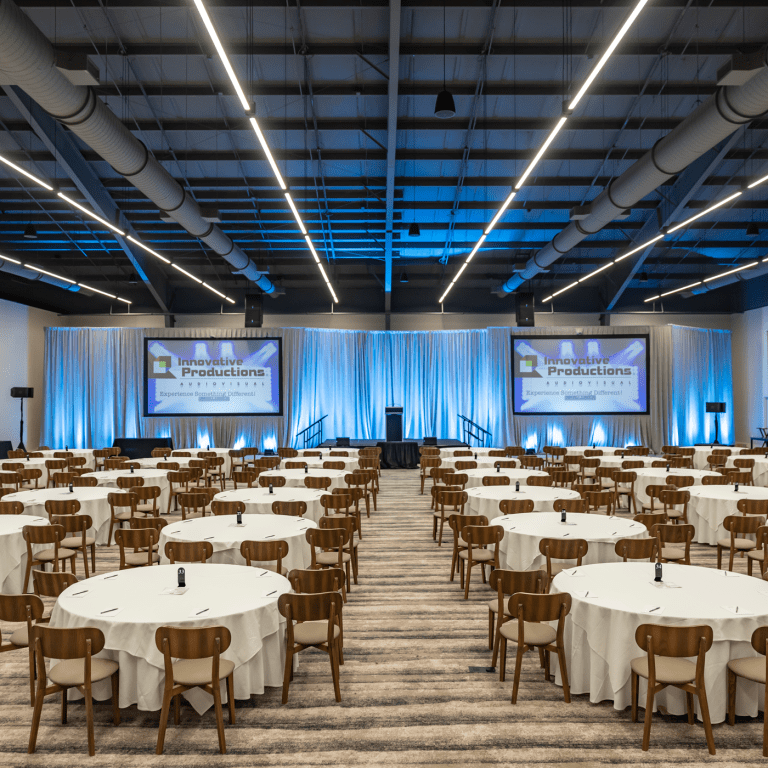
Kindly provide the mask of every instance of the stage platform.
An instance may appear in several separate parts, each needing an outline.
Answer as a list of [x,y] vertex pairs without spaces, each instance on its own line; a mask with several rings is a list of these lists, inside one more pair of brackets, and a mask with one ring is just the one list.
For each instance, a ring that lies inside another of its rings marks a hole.
[[[401,468],[415,469],[419,466],[419,446],[423,445],[423,440],[390,441],[380,440],[350,440],[350,448],[377,447],[382,448],[381,459],[381,467],[386,469]],[[468,445],[460,440],[437,439],[437,447],[460,447]],[[337,447],[335,440],[325,440],[320,447],[333,448]],[[339,450],[343,450],[344,446],[338,446]]]

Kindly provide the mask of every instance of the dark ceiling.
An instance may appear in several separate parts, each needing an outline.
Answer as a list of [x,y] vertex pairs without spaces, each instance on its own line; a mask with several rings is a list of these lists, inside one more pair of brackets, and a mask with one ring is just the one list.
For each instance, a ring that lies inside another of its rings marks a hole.
[[[403,0],[400,23],[392,247],[386,245],[390,6],[382,1],[341,1],[217,0],[207,5],[325,265],[339,299],[338,312],[385,312],[386,256],[391,256],[391,311],[436,311],[441,294],[562,111],[562,103],[583,80],[635,3],[622,0],[520,0],[498,3]],[[270,314],[330,311],[330,297],[190,0],[59,0],[21,0],[19,4],[59,51],[86,55],[98,69],[98,95],[202,206],[217,211],[221,228],[269,274],[281,294],[264,302]],[[768,38],[768,4],[763,0],[651,0],[576,112],[447,299],[445,311],[514,312],[515,297],[492,292],[568,224],[570,210],[591,200],[717,89],[717,71],[733,54],[758,50]],[[133,300],[132,311],[156,311],[159,305],[109,231],[78,215],[53,195],[26,184],[0,166],[0,250]],[[610,273],[555,300],[556,312],[649,309],[644,298],[766,255],[766,197],[759,191],[706,216],[650,253],[635,275],[623,282]],[[250,284],[231,273],[228,264],[175,223],[163,223],[155,206],[72,134],[59,127],[60,141],[77,147],[119,209],[145,242],[241,303]],[[521,288],[541,299],[623,251],[675,189],[675,178],[634,206],[628,217],[591,236]],[[742,128],[715,168],[710,168],[687,207],[688,217],[768,170],[768,121],[759,119]],[[0,92],[0,153],[82,201],[80,188],[25,119],[7,83]],[[74,293],[0,274],[0,297],[72,313],[109,311],[110,299]],[[662,305],[666,311],[727,312],[768,304],[765,281],[760,278],[697,297],[672,296]],[[153,272],[153,287],[173,312],[219,312],[219,299],[167,268]],[[457,115],[445,121],[434,117],[435,94],[443,88],[443,25],[445,12],[445,80],[456,101]],[[418,238],[408,234],[414,220],[421,227]],[[23,237],[31,223],[38,239]]]

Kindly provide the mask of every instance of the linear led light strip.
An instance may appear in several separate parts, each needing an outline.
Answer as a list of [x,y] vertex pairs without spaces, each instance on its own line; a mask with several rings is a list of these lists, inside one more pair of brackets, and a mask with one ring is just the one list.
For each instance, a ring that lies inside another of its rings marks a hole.
[[[199,279],[136,239],[110,223],[95,213],[61,192],[57,192],[58,197],[87,216],[102,224],[120,236],[125,236],[128,240],[160,260],[181,272],[191,279],[232,304],[236,304],[235,301],[205,282]],[[78,285],[92,291],[129,304],[132,302],[114,295],[58,275],[53,274],[32,265],[24,264],[23,266],[67,282]],[[0,154],[0,161],[20,173],[28,179],[49,191],[55,191],[53,187],[37,177],[18,166]],[[22,264],[8,257],[1,257],[16,264]]]
[[205,27],[217,51],[223,65],[268,161],[280,188],[284,192],[286,200],[314,258],[316,264],[333,298],[334,303],[339,303],[337,297],[308,234],[299,212],[284,180],[280,172],[263,133],[239,82],[216,30],[202,0],[193,0]]
[[586,93],[595,79],[641,12],[650,0],[639,0],[634,9],[595,66],[576,95],[566,106],[568,114],[561,116],[530,163],[515,184],[513,190],[485,229],[483,235],[462,267],[439,300],[442,303],[476,252],[478,248],[498,223],[514,198],[516,193],[523,185],[567,121],[568,117]]
[[[547,303],[557,296],[569,290],[586,281],[595,275],[662,239],[667,235],[686,227],[693,222],[739,197],[743,192],[738,191],[669,229],[627,252],[621,256],[566,286],[543,299],[541,303]],[[767,180],[768,176],[749,185],[750,189]]]
[[700,285],[719,279],[744,270],[753,268],[761,263],[768,262],[768,256],[761,261],[755,261],[750,263],[704,279],[673,290],[668,291],[645,299],[644,304],[652,301],[693,288]]

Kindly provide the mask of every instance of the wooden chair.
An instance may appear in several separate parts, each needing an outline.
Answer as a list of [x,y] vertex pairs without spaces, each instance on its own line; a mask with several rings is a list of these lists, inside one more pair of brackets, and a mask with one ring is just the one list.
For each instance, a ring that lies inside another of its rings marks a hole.
[[643,461],[632,460],[631,459],[622,461],[621,470],[629,470],[642,469],[645,465]]
[[[101,630],[90,627],[74,629],[54,628],[36,623],[30,630],[30,642],[36,658],[37,688],[28,750],[29,754],[35,753],[38,732],[45,696],[62,692],[62,724],[67,723],[67,696],[70,688],[75,688],[84,696],[86,716],[88,749],[89,755],[95,755],[92,685],[103,680],[112,679],[113,725],[120,725],[118,663],[108,659],[94,657],[104,649],[105,639]],[[50,670],[46,671],[46,658],[51,660]],[[49,678],[52,684],[48,685]]]
[[286,484],[286,478],[278,475],[260,475],[258,479],[260,487],[268,488],[271,484],[273,487],[284,487]]
[[[435,498],[436,502],[435,511],[433,514],[433,540],[438,540],[438,546],[442,546],[442,539],[445,521],[446,521],[446,508],[457,514],[463,514],[465,505],[468,499],[468,494],[463,490],[449,490],[445,489],[437,492]],[[449,486],[448,488],[456,488],[456,486]],[[438,533],[438,521],[439,523],[439,536]]]
[[714,475],[710,476],[706,476],[702,477],[702,485],[710,486],[711,485],[728,485],[729,481],[728,477],[724,475]]
[[766,517],[768,520],[768,499],[740,499],[737,503],[737,510],[744,515],[756,515]]
[[454,462],[454,467],[457,473],[464,472],[462,471],[477,469],[477,462],[473,460],[460,460]]
[[666,490],[660,492],[659,499],[663,505],[663,512],[668,520],[675,524],[681,523],[688,524],[687,511],[688,505],[690,498],[690,492],[686,490],[680,490],[672,491]]
[[[371,487],[372,483],[372,478],[352,473],[354,474],[346,474],[344,478],[347,485],[347,490],[352,493],[355,500],[355,508],[359,518],[361,518],[360,501],[365,501],[366,509],[366,514],[370,519],[370,503],[374,495]],[[334,489],[336,491],[342,489]]]
[[615,510],[616,502],[615,495],[613,490],[604,490],[600,491],[589,491],[585,494],[588,507],[587,511],[590,512],[604,513],[609,516],[615,514]]
[[[368,493],[370,493],[374,511],[377,511],[378,478],[375,471],[366,469],[354,469],[352,475],[358,478],[365,478],[365,483],[364,485],[356,481],[359,487],[365,487]],[[350,483],[347,479],[350,475],[345,475],[345,482]]]
[[311,489],[326,490],[330,488],[332,481],[330,477],[308,476],[304,478],[304,483],[305,487]]
[[190,470],[187,469],[183,470],[180,469],[168,471],[166,476],[169,483],[169,498],[168,507],[166,513],[170,515],[172,507],[178,511],[178,496],[189,492],[189,486],[191,477]]
[[205,563],[213,556],[213,547],[210,541],[179,542],[177,541],[167,541],[165,545],[165,554],[171,564],[182,563]]
[[504,450],[507,456],[512,457],[519,457],[525,455],[525,449],[519,446],[506,446]]
[[165,447],[157,447],[152,449],[151,454],[151,458],[165,458],[172,454],[172,449]]
[[224,468],[224,458],[214,453],[200,453],[206,463],[206,473],[208,486],[213,486],[213,484],[218,484],[222,493],[225,489],[226,475]]
[[254,541],[249,540],[241,542],[240,553],[249,567],[254,564],[261,568],[274,572],[287,577],[288,571],[282,564],[283,558],[287,557],[289,550],[289,543],[281,540],[263,541]]
[[671,485],[651,484],[646,487],[646,493],[650,500],[650,505],[648,506],[643,505],[641,508],[642,513],[648,512],[654,514],[658,512],[658,508],[656,506],[656,502],[659,501],[659,494],[663,491],[674,491],[676,487]]
[[160,486],[139,486],[132,489],[138,500],[136,510],[139,513],[155,517],[159,516],[160,512],[158,504],[161,493]]
[[272,510],[273,514],[279,515],[296,517],[303,516],[307,510],[307,506],[306,502],[300,501],[275,501],[272,505]]
[[95,575],[96,570],[95,556],[96,550],[95,536],[90,536],[86,533],[93,527],[92,517],[85,514],[49,514],[51,524],[62,526],[66,537],[60,542],[60,546],[69,549],[82,553],[85,575],[85,579],[89,578],[88,551],[90,549],[92,569]]
[[182,520],[199,517],[205,517],[206,508],[211,501],[207,493],[193,492],[178,494],[178,502],[181,508]]
[[526,484],[530,486],[551,487],[553,484],[553,480],[551,476],[537,476],[531,475],[526,480]]
[[[76,573],[76,551],[62,547],[61,543],[65,536],[65,530],[60,526],[55,525],[43,526],[35,526],[27,525],[22,528],[22,535],[26,544],[27,556],[24,583],[22,592],[27,593],[31,573],[34,566],[40,566],[44,571],[46,564],[51,564],[54,572],[61,572],[68,560],[73,574]],[[51,545],[41,550],[37,548],[41,545]]]
[[694,486],[695,480],[693,476],[683,475],[669,475],[666,480],[666,484],[674,487],[677,489],[682,489]]
[[768,567],[768,526],[763,526],[756,531],[756,549],[751,551],[747,552],[747,565],[748,575],[752,576],[752,570],[753,562],[758,564],[760,571],[759,577],[764,577]]
[[743,472],[749,472],[749,481],[743,483],[750,486],[754,485],[754,473],[755,459],[751,458],[737,458],[733,460],[734,468]]
[[[759,627],[753,633],[751,637],[752,648],[760,655],[730,660],[727,665],[728,695],[728,705],[727,709],[728,723],[731,727],[735,725],[737,680],[740,677],[746,680],[765,686],[768,655],[768,627]],[[764,717],[763,734],[763,756],[768,758],[768,718]],[[764,701],[764,711],[768,711],[768,688],[767,686]]]
[[497,459],[494,463],[494,468],[498,467],[503,468],[507,468],[512,469],[518,467],[518,462],[514,460]]
[[521,468],[534,469],[541,469],[544,465],[544,459],[536,456],[530,456],[526,455],[524,456],[520,456],[519,460]]
[[38,468],[24,468],[18,471],[21,478],[21,482],[19,486],[19,491],[30,490],[37,490],[39,487],[39,481],[42,476],[42,471]]
[[277,455],[282,459],[293,458],[298,456],[298,450],[288,447],[278,447],[277,451]]
[[323,495],[320,499],[320,503],[324,510],[325,516],[334,515],[339,515],[352,517],[356,521],[355,526],[359,538],[362,539],[362,523],[359,505],[359,500],[360,496],[352,491],[353,489],[344,488],[333,490],[331,495]]
[[95,471],[102,471],[104,468],[104,462],[106,458],[109,458],[109,449],[95,449],[93,452],[94,457],[94,461]]
[[499,553],[499,546],[505,535],[504,529],[500,526],[491,525],[479,526],[474,525],[464,527],[461,531],[461,538],[467,543],[467,548],[459,551],[460,577],[461,583],[465,590],[463,599],[468,600],[468,595],[472,568],[476,565],[480,566],[483,584],[487,582],[484,566],[489,565],[492,569],[500,568]]
[[151,566],[159,563],[160,559],[159,555],[155,548],[159,541],[159,532],[153,528],[139,529],[120,529],[115,532],[115,541],[119,548],[120,561],[119,570],[129,569],[138,567]]
[[225,755],[226,749],[221,693],[221,682],[226,681],[230,724],[235,724],[234,681],[233,676],[235,665],[231,660],[221,658],[221,654],[227,651],[231,644],[231,632],[224,626],[189,628],[164,626],[157,629],[155,639],[158,650],[163,654],[165,673],[164,693],[159,726],[156,754],[163,754],[165,737],[171,702],[175,701],[174,723],[178,725],[180,720],[180,696],[187,691],[198,687],[213,696],[220,752]]
[[98,483],[96,477],[90,476],[86,474],[86,475],[74,477],[72,483],[74,487],[97,487]]
[[615,552],[617,556],[621,557],[623,562],[627,562],[630,560],[647,560],[654,563],[657,559],[658,553],[658,540],[654,538],[645,538],[643,539],[621,539],[615,543]]
[[646,456],[650,455],[650,448],[643,446],[629,446],[627,449],[627,454],[633,456]]
[[[698,698],[706,739],[710,754],[716,754],[708,707],[704,679],[705,657],[713,642],[713,629],[708,626],[669,626],[654,624],[643,624],[637,628],[635,635],[636,643],[647,655],[631,660],[632,722],[637,722],[638,716],[639,680],[640,676],[648,681],[642,749],[648,752],[655,695],[668,686],[673,686],[686,693],[689,726],[694,724],[693,696]],[[687,657],[696,657],[696,663],[690,661]]]
[[249,488],[253,488],[253,483],[257,481],[258,477],[258,473],[252,470],[244,470],[240,471],[233,471],[231,475],[234,485],[235,490],[237,490],[239,485]]
[[[347,535],[347,540],[343,547],[343,553],[351,555],[352,581],[358,585],[359,563],[358,557],[359,534],[358,520],[354,515],[334,514],[327,515],[320,518],[318,526],[322,529],[344,529]],[[355,538],[355,533],[358,533],[358,539]]]
[[589,510],[587,501],[583,498],[578,499],[558,499],[553,502],[553,511],[557,513],[566,512],[566,514],[579,513],[587,513]]
[[618,469],[611,467],[606,467],[600,466],[595,471],[595,483],[600,486],[604,490],[613,490],[615,486],[613,475]]
[[22,502],[14,501],[0,501],[0,515],[18,515],[22,514],[24,510],[24,506]]
[[745,553],[755,550],[757,546],[757,542],[747,537],[751,535],[756,536],[757,532],[765,523],[765,518],[756,516],[729,515],[723,520],[724,529],[729,532],[729,537],[717,540],[717,569],[721,568],[722,553],[725,548],[729,551],[729,561],[728,570],[733,571],[734,558],[737,552],[743,557]]
[[145,478],[137,476],[126,476],[124,477],[118,477],[116,480],[117,487],[122,490],[131,490],[138,487],[143,487]]
[[449,481],[452,486],[458,486],[461,490],[465,490],[469,479],[467,474],[463,472],[454,472],[454,474],[450,476]]
[[127,461],[126,457],[118,458],[114,457],[104,459],[104,470],[107,471],[124,469],[126,461]]
[[658,539],[658,562],[675,562],[690,565],[690,547],[695,531],[694,527],[689,524],[657,524],[652,526],[650,534]]
[[231,449],[228,453],[230,460],[230,479],[232,479],[235,471],[246,471],[246,466],[247,462],[246,457],[246,453],[244,449]]
[[498,594],[488,601],[489,617],[489,650],[493,651],[491,667],[496,667],[501,637],[500,631],[503,621],[495,622],[496,616],[509,617],[508,604],[508,598],[512,595],[520,592],[539,594],[545,592],[548,582],[546,572],[542,570],[532,571],[519,571],[496,569],[489,576],[489,586]]
[[583,455],[588,458],[601,457],[605,454],[601,449],[596,449],[585,449]]
[[752,474],[749,470],[741,471],[732,468],[727,475],[727,480],[728,484],[737,484],[747,486],[752,485]]
[[34,593],[39,597],[57,599],[66,589],[75,584],[79,583],[77,577],[71,573],[66,573],[35,571],[33,575]]
[[473,456],[473,451],[464,449],[453,450],[453,457],[469,457]]
[[452,530],[454,536],[450,578],[449,581],[453,582],[456,571],[459,570],[459,552],[467,549],[468,545],[461,535],[462,529],[466,526],[488,526],[488,521],[487,517],[480,515],[451,514],[448,519],[449,528]]
[[344,571],[346,575],[346,582],[342,594],[345,603],[346,601],[346,592],[351,589],[351,580],[350,567],[353,555],[347,549],[350,539],[347,528],[337,527],[335,528],[310,528],[305,531],[305,537],[310,546],[311,556],[311,569],[326,568],[338,568]]
[[[45,461],[45,466],[47,470],[47,478],[46,487],[53,487],[53,475],[58,472],[66,470],[67,464],[65,459],[49,459]],[[2,482],[1,478],[0,482]]]
[[499,502],[499,509],[503,516],[515,514],[530,513],[534,511],[534,502],[530,499],[504,499]]
[[[66,488],[74,481],[75,474],[71,472],[57,472],[53,474],[53,488]],[[21,475],[17,473],[19,480],[19,487],[21,484]]]
[[539,541],[539,552],[546,557],[546,571],[548,580],[547,589],[556,575],[564,570],[582,565],[583,559],[588,551],[588,541],[581,539],[564,539],[544,538]]
[[381,474],[380,461],[378,457],[370,458],[362,458],[358,459],[359,469],[368,470],[373,471],[376,490],[377,494],[380,489],[379,482],[379,478]]
[[578,477],[577,472],[557,469],[550,474],[554,487],[566,488],[572,486],[576,481]]
[[0,654],[7,652],[24,649],[28,650],[31,705],[34,706],[35,696],[35,683],[34,652],[29,643],[32,626],[43,619],[44,611],[44,605],[41,599],[36,595],[27,594],[19,595],[8,595],[0,594],[0,621],[17,624],[26,623],[11,633],[7,643],[3,644],[0,635]]
[[288,470],[293,469],[304,469],[308,467],[308,463],[305,461],[300,461],[286,461],[284,464],[284,469]]
[[167,471],[181,471],[179,462],[165,461],[158,461],[155,468]]
[[597,481],[595,473],[600,466],[601,461],[599,457],[588,457],[574,456],[573,458],[579,461],[579,471],[581,476],[581,480],[584,484],[588,481],[595,484]]
[[[572,597],[568,594],[535,594],[518,592],[510,597],[508,603],[508,615],[499,615],[500,655],[500,681],[505,682],[507,641],[517,643],[513,688],[511,700],[514,705],[517,700],[523,656],[528,650],[537,649],[544,660],[545,680],[550,681],[550,653],[556,653],[558,657],[565,703],[570,703],[570,693],[563,638],[565,618],[570,611]],[[557,628],[550,626],[552,621],[557,621]]]
[[188,458],[192,458],[192,453],[189,451],[171,451],[171,457]]
[[642,513],[634,517],[632,521],[644,524],[650,534],[650,532],[652,527],[657,524],[666,524],[668,521],[663,511],[659,511],[652,513]]
[[507,456],[506,451],[502,449],[496,450],[489,450],[488,454],[489,458],[498,458],[496,457],[503,458]]
[[138,503],[138,497],[133,493],[109,493],[107,498],[110,506],[110,526],[108,538],[108,546],[111,546],[112,536],[114,526],[122,527],[124,523],[129,521],[135,516]]
[[188,466],[191,476],[190,480],[194,479],[195,481],[194,485],[196,489],[205,487],[209,487],[210,483],[208,477],[209,466],[207,460],[199,458],[197,459],[190,459]]
[[[637,514],[637,502],[635,494],[635,483],[637,479],[637,473],[628,469],[614,472],[613,476],[614,484],[614,496],[616,507],[618,507],[621,496],[627,496],[627,509],[631,514],[633,509],[635,514]],[[624,464],[632,463],[634,462],[624,462]]]
[[714,470],[720,467],[725,467],[727,462],[728,456],[722,454],[718,454],[712,453],[706,457],[707,464],[710,470]]
[[287,703],[290,682],[293,675],[293,658],[295,654],[311,647],[325,652],[329,655],[336,702],[341,702],[340,682],[341,630],[342,597],[336,591],[313,594],[282,594],[278,600],[278,609],[287,621],[287,650],[285,664],[282,704]]
[[159,517],[147,517],[143,518],[134,518],[129,522],[131,530],[155,530],[157,533],[157,539],[154,543],[146,545],[146,549],[150,549],[156,552],[159,550],[159,538],[164,527],[168,525],[168,521]]
[[508,475],[496,474],[494,475],[487,475],[482,478],[482,486],[506,486],[510,485],[510,479]]
[[346,469],[346,464],[342,461],[324,461],[322,468],[332,470],[340,470],[342,471]]

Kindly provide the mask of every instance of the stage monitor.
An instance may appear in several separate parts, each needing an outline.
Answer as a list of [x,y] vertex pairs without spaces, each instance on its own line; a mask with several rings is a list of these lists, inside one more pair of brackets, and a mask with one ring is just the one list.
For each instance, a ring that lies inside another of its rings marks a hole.
[[281,338],[146,338],[144,353],[144,416],[241,416],[282,415],[282,359]]
[[595,337],[582,336],[542,335],[516,336],[512,337],[513,357],[513,413],[520,415],[586,415],[649,414],[649,336],[611,335]]
[[705,405],[706,413],[726,413],[726,404],[723,402],[707,402]]

